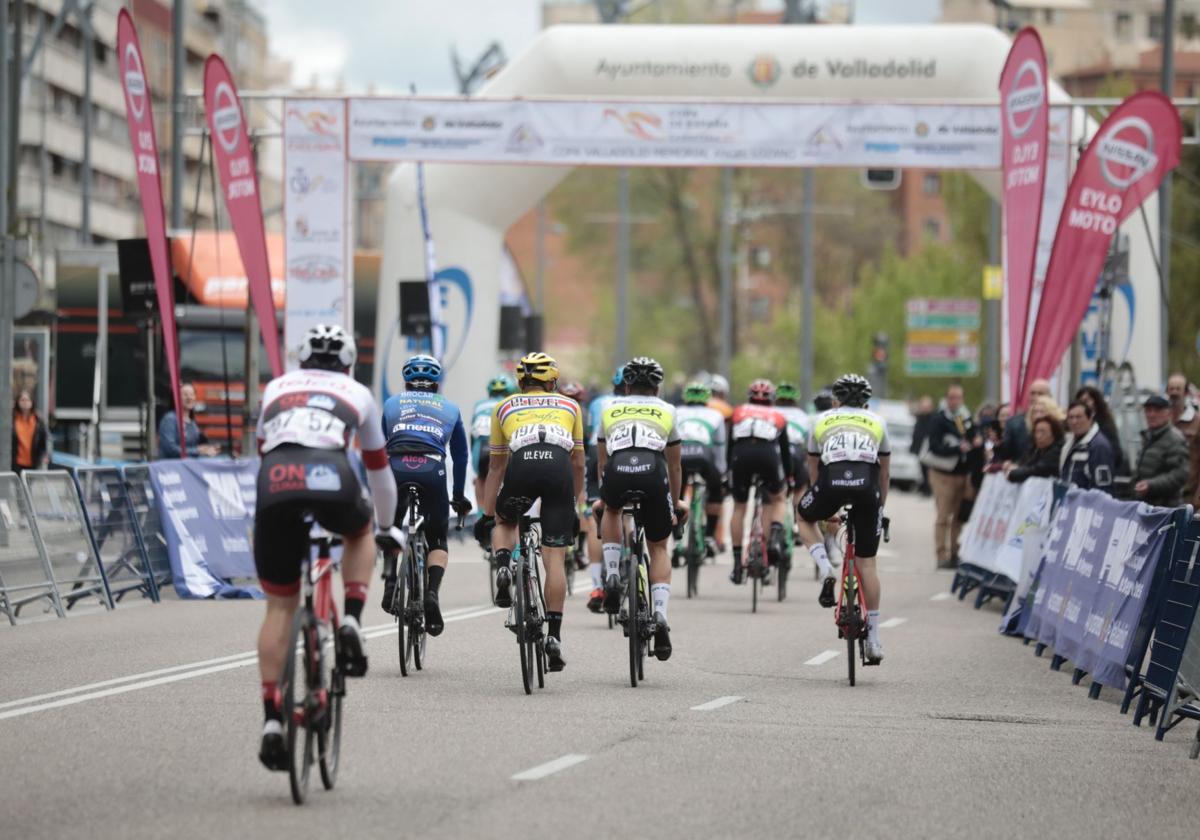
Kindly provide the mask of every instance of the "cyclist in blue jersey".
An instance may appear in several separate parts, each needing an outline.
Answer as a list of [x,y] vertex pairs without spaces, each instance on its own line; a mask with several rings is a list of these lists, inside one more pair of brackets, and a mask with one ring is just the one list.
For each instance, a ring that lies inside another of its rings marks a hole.
[[[428,585],[424,599],[425,625],[430,635],[439,636],[444,626],[439,604],[438,594],[448,561],[447,539],[450,505],[460,515],[465,515],[473,506],[463,495],[468,459],[468,450],[465,430],[458,407],[438,393],[443,374],[441,362],[429,355],[415,355],[402,368],[407,391],[387,399],[383,411],[383,431],[386,438],[386,448],[399,493],[395,522],[401,524],[406,513],[407,495],[402,488],[409,483],[420,487],[424,522],[422,528],[429,550],[427,561]],[[391,610],[396,582],[396,554],[385,557],[383,609]],[[453,460],[453,502],[449,498],[446,479],[446,450]]]
[[514,379],[506,374],[492,378],[487,384],[488,397],[475,403],[472,414],[470,429],[471,462],[475,471],[475,497],[478,501],[482,497],[489,466],[489,440],[492,415],[497,404],[507,396],[516,393],[517,387]]
[[[585,433],[587,506],[591,508],[600,498],[597,441],[602,412],[609,402],[625,394],[622,366],[617,367],[612,378],[613,393],[597,395],[588,406]],[[603,582],[602,547],[599,521],[592,515],[592,526],[588,531],[589,574],[593,587],[587,605],[589,610],[595,613],[601,613],[604,595]]]

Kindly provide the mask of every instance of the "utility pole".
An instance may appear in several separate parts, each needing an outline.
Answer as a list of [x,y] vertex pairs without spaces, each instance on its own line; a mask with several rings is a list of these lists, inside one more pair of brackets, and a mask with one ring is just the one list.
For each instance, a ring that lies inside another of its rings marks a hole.
[[83,48],[84,86],[82,109],[81,216],[79,238],[82,245],[91,246],[91,197],[92,187],[91,138],[93,131],[92,77],[94,43],[94,32],[92,24],[92,12],[95,2],[88,2],[80,11],[79,17]]
[[727,167],[721,170],[721,206],[718,250],[720,328],[720,352],[718,370],[727,380],[730,376],[733,346],[733,259],[732,251],[733,239],[733,170]]
[[[183,191],[184,181],[184,128],[185,110],[184,93],[185,51],[184,37],[186,8],[184,0],[174,0],[172,20],[172,46],[173,50],[172,71],[171,211],[171,227],[176,230],[183,229],[184,205]],[[118,67],[122,58],[118,56]]]
[[[14,243],[10,229],[15,222],[15,213],[10,217],[10,191],[15,189],[15,182],[10,184],[9,153],[16,155],[16,149],[10,149],[9,131],[0,129],[0,221],[0,406],[12,406],[13,319],[15,302]],[[0,0],[0,114],[9,115],[11,105],[20,105],[11,101],[11,77],[20,73],[20,58],[10,64],[8,0]],[[5,422],[0,428],[0,468],[7,469],[12,463],[11,439],[12,435],[12,416],[5,407]],[[20,44],[16,50],[19,57]]]
[[[984,303],[986,315],[987,341],[987,352],[985,372],[985,393],[988,401],[998,403],[1000,394],[999,379],[1001,335],[1000,300],[986,299]],[[989,265],[996,266],[1000,264],[1001,215],[999,202],[989,198],[989,222],[988,255]],[[1015,358],[1019,359],[1021,354],[1017,353]]]
[[629,293],[630,253],[630,173],[628,168],[622,167],[618,173],[617,261],[617,313],[616,358],[614,364],[623,364],[629,357]]
[[803,197],[801,243],[802,251],[802,292],[801,355],[802,367],[801,382],[802,400],[806,403],[812,399],[814,393],[813,386],[813,314],[815,283],[813,254],[814,242],[814,204],[815,180],[813,170],[809,167],[803,171]]
[[[1161,183],[1159,191],[1159,247],[1162,297],[1160,310],[1161,324],[1161,383],[1165,385],[1169,370],[1169,308],[1172,225],[1172,171],[1167,171]],[[1175,0],[1164,0],[1163,15],[1164,28],[1162,50],[1162,91],[1168,97],[1173,97],[1175,73],[1174,62]]]
[[546,226],[546,207],[544,199],[537,204],[536,223],[536,305],[537,313],[544,316],[545,310],[545,279],[546,257],[545,248]]

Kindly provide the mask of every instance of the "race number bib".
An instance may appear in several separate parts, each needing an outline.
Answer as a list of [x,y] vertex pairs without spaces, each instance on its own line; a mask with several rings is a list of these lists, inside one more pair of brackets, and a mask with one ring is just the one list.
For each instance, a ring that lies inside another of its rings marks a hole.
[[569,452],[574,448],[574,442],[570,433],[556,424],[530,424],[518,428],[509,438],[509,448],[514,452],[533,444],[544,443],[558,446]]
[[475,418],[472,427],[472,436],[476,438],[482,438],[490,436],[491,426],[491,415],[487,414]]
[[826,464],[847,461],[873,463],[877,462],[878,445],[870,435],[860,432],[846,430],[837,432],[831,435],[822,443],[821,461]]
[[299,406],[281,412],[264,424],[265,441],[263,449],[267,451],[284,444],[296,444],[315,449],[344,449],[347,443],[346,423],[333,414],[315,407]]
[[774,423],[761,418],[748,417],[739,421],[733,428],[733,438],[738,439],[752,438],[770,441],[776,438],[778,430]]
[[610,432],[607,437],[607,449],[610,454],[629,448],[639,448],[662,452],[666,448],[667,442],[663,436],[652,426],[639,422],[631,422],[619,425]]

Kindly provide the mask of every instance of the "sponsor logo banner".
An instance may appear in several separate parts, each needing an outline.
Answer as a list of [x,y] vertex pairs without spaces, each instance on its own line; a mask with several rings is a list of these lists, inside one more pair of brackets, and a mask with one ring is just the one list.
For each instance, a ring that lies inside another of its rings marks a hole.
[[204,71],[204,99],[209,128],[214,141],[212,147],[230,218],[247,278],[250,296],[254,306],[273,376],[279,376],[283,371],[271,284],[270,271],[256,170],[249,143],[248,128],[233,79],[221,57],[213,53],[206,61]]
[[137,181],[158,303],[158,314],[162,323],[166,360],[171,382],[173,402],[179,425],[180,440],[184,439],[184,416],[180,395],[180,363],[175,317],[173,280],[166,236],[165,210],[163,204],[155,126],[139,41],[131,16],[125,8],[119,11],[117,28],[119,72],[125,97],[127,122],[136,163]]
[[[697,165],[921,167],[931,164],[953,168],[998,168],[1001,157],[1000,109],[984,105],[756,103],[617,101],[350,99],[347,134],[350,158],[363,161],[412,161],[597,165]],[[771,55],[758,56],[746,71],[758,86],[772,86],[782,72]]]
[[1009,346],[1020,350],[1008,370],[1011,391],[1015,394],[1019,385],[1033,284],[1049,142],[1049,114],[1046,59],[1040,38],[1033,28],[1025,28],[1015,39],[1000,79],[1002,142],[1004,265],[1008,289],[1008,314]]
[[1107,117],[1082,156],[1072,179],[1058,224],[1022,383],[1049,377],[1058,366],[1083,321],[1112,239],[1119,225],[1158,187],[1164,175],[1179,163],[1182,131],[1179,115],[1169,99],[1154,90],[1133,94]]

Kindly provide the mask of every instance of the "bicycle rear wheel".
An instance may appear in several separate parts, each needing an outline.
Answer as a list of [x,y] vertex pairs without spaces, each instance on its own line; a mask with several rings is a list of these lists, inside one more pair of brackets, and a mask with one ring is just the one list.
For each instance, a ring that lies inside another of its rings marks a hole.
[[408,618],[409,584],[409,571],[410,559],[406,551],[397,576],[397,583],[394,598],[394,611],[398,626],[398,652],[400,668],[402,676],[408,676],[411,658],[410,639],[411,635]]
[[295,617],[282,680],[283,714],[286,731],[289,781],[293,800],[297,805],[304,803],[308,792],[310,775],[314,757],[314,731],[309,712],[314,667],[312,660],[314,652],[319,652],[319,642],[316,636],[316,623],[309,608],[305,607],[298,611]]
[[[318,742],[319,764],[323,786],[329,791],[334,787],[340,765],[340,752],[342,733],[343,703],[345,694],[345,676],[335,664],[329,673],[328,708],[326,714],[326,725],[318,731]],[[333,660],[336,664],[337,627],[332,627],[335,654]]]
[[856,639],[848,636],[846,641],[847,645],[849,685],[853,687],[856,683],[856,655],[855,647]]
[[574,580],[576,572],[576,559],[578,547],[565,553],[564,557],[567,597],[573,596],[574,588]]
[[777,571],[777,579],[776,583],[777,589],[777,600],[780,602],[785,601],[786,595],[787,580],[789,569],[786,561],[778,566]]
[[421,579],[421,572],[416,563],[411,568],[410,588],[411,614],[410,623],[410,645],[412,649],[412,661],[415,668],[421,670],[426,659],[426,652],[427,634],[424,622],[424,600],[425,581]]
[[514,621],[516,625],[523,687],[527,695],[532,693],[533,670],[535,666],[533,646],[530,636],[527,617],[529,606],[527,598],[525,558],[521,556],[516,564],[515,598],[514,603]]
[[699,557],[693,556],[689,556],[687,570],[687,598],[698,597],[698,578],[701,565],[703,561],[703,555]]
[[629,641],[629,661],[631,686],[636,688],[641,674],[639,658],[641,645],[638,588],[639,573],[634,565],[627,577],[627,607],[626,630]]

